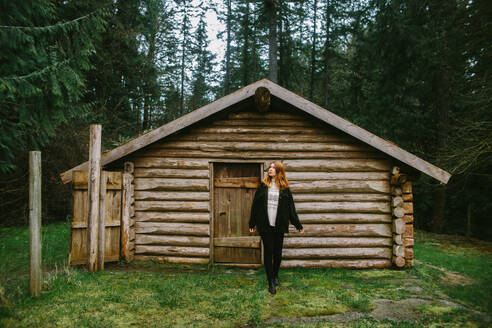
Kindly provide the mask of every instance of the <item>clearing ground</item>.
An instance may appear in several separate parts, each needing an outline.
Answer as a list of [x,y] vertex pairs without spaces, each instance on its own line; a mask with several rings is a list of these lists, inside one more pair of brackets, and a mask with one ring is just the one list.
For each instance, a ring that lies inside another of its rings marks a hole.
[[45,273],[42,297],[34,299],[27,295],[28,264],[28,231],[24,228],[0,229],[0,312],[0,327],[253,327],[492,327],[492,260],[491,243],[479,242],[477,248],[473,239],[461,240],[455,245],[448,236],[428,234],[420,231],[416,232],[415,255],[417,260],[413,269],[400,270],[289,269],[280,271],[281,286],[274,297],[267,292],[263,269],[255,270],[148,262],[120,263],[107,265],[104,272],[90,273],[82,268],[70,268],[66,266],[68,250],[69,224],[46,226],[43,231],[43,250]]

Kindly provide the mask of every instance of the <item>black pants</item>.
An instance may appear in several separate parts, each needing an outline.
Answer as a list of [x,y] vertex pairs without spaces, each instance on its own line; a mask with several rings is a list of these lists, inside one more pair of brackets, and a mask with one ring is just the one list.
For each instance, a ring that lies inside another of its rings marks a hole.
[[274,277],[278,277],[278,274],[281,262],[284,234],[283,232],[276,232],[273,227],[269,227],[269,228],[266,232],[260,233],[263,242],[264,250],[264,264],[268,281],[271,281]]

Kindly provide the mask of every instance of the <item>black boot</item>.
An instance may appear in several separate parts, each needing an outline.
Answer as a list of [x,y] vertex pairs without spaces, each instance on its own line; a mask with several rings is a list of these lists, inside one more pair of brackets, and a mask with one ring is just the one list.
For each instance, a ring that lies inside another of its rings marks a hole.
[[270,294],[276,294],[276,288],[273,280],[269,280],[269,285],[268,290]]
[[278,276],[275,276],[273,280],[274,285],[276,286],[280,286],[280,285],[279,281]]

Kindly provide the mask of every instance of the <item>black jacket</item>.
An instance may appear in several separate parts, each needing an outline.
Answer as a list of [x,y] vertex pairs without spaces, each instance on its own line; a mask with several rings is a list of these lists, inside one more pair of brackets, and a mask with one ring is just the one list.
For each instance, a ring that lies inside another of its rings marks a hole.
[[[304,229],[297,215],[292,195],[289,188],[283,190],[279,190],[279,197],[275,227],[277,231],[287,233],[288,231],[289,221],[299,230]],[[268,188],[263,182],[255,193],[252,205],[249,226],[251,228],[257,227],[257,230],[261,233],[266,231],[269,225],[267,206],[268,194]]]

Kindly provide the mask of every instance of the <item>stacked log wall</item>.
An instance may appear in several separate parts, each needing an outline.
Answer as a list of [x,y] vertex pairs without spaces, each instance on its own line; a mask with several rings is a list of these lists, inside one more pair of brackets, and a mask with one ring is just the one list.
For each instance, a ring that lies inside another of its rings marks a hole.
[[175,262],[206,263],[210,256],[210,223],[212,210],[210,204],[209,162],[220,161],[224,162],[245,160],[265,163],[264,168],[273,160],[282,160],[285,166],[299,217],[305,228],[305,234],[289,233],[284,241],[283,266],[370,268],[369,267],[391,267],[393,239],[390,185],[391,161],[386,155],[333,128],[302,116],[284,113],[265,113],[242,112],[228,115],[225,119],[217,120],[205,126],[193,127],[177,135],[168,137],[135,153],[131,159],[135,166],[134,174],[135,198],[135,259],[156,259]]

